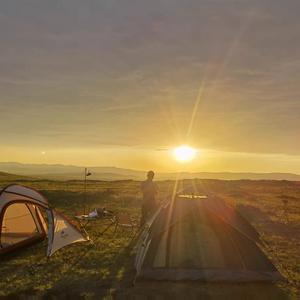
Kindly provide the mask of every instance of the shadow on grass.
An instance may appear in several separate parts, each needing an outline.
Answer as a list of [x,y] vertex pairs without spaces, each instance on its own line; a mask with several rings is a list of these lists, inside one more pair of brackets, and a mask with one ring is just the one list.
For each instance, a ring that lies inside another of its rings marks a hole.
[[207,284],[209,283],[189,282],[180,282],[176,283],[172,282],[144,282],[140,283],[137,283],[135,287],[131,289],[124,290],[116,295],[115,299],[132,299],[159,300],[163,299],[178,300],[185,299],[192,300],[196,299],[219,300],[223,300],[227,299],[234,300],[239,300],[243,299],[252,300],[286,300],[290,299],[282,290],[275,286],[270,284],[235,284],[215,283]]
[[123,210],[127,210],[131,211],[140,207],[140,199],[135,197],[131,194],[125,192],[121,195],[117,192],[109,188],[102,191],[89,191],[85,196],[84,192],[76,191],[71,191],[57,190],[53,191],[45,190],[41,192],[45,195],[48,200],[53,207],[58,209],[67,214],[80,214],[87,213],[91,211],[96,208],[103,207],[115,211]]
[[105,191],[101,192],[91,192],[86,195],[82,192],[66,191],[57,190],[59,191],[42,191],[42,194],[46,196],[52,206],[65,210],[72,211],[83,210],[84,206],[87,208],[95,204],[100,205],[112,201],[114,194]]
[[[134,258],[131,253],[137,238],[133,238],[129,235],[126,237],[127,241],[124,246],[120,245],[120,246],[109,247],[112,243],[110,242],[106,245],[99,243],[92,244],[80,255],[76,259],[69,267],[67,271],[63,275],[60,280],[55,283],[50,290],[43,295],[43,299],[75,299],[104,298],[113,300],[115,291],[131,288],[135,273],[133,262]],[[119,236],[112,233],[114,229],[113,229],[107,234],[112,235],[112,240],[120,238]],[[95,257],[95,259],[91,259],[95,254],[97,255],[104,250],[103,257]],[[82,277],[75,270],[82,269]],[[90,275],[87,271],[92,269],[94,270]]]
[[300,226],[296,226],[289,224],[284,223],[281,221],[276,221],[272,220],[268,214],[264,212],[259,208],[251,205],[247,205],[239,204],[237,207],[240,212],[250,221],[259,223],[264,225],[265,230],[270,234],[284,238],[296,239],[300,240]]

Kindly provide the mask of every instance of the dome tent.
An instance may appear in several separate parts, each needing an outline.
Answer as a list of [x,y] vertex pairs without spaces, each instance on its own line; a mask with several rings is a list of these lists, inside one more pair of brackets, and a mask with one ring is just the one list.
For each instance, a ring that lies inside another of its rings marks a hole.
[[284,279],[272,263],[261,250],[259,245],[261,242],[257,231],[233,208],[226,205],[224,201],[213,196],[198,196],[194,194],[177,194],[168,203],[161,207],[147,224],[138,241],[136,248],[137,253],[135,262],[136,274],[136,279],[163,280],[177,281],[182,280],[197,280],[207,282],[270,282]]
[[47,257],[48,257],[58,250],[67,245],[78,242],[89,241],[88,237],[83,235],[79,230],[66,219],[66,217],[49,206],[48,200],[36,190],[24,186],[12,184],[6,187],[0,193],[0,254],[11,252],[17,249],[23,248],[44,239],[48,237]]

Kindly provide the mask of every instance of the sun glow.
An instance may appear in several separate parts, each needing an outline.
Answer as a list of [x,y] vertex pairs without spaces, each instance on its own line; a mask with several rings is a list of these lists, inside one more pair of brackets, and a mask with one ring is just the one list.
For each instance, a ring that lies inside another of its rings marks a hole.
[[193,148],[186,145],[181,145],[183,146],[176,147],[173,151],[173,155],[177,161],[182,162],[187,162],[192,160],[196,157],[197,151],[197,150]]

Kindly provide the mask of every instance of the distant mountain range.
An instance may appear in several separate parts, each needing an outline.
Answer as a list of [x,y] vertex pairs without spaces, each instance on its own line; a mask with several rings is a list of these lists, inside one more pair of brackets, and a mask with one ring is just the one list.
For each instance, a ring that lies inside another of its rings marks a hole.
[[[84,176],[84,167],[69,165],[49,164],[25,164],[14,162],[0,162],[0,172],[10,173],[42,179],[65,180],[81,180]],[[168,179],[173,180],[177,178],[186,179],[192,179],[194,178],[205,179],[240,180],[240,179],[263,180],[283,180],[300,181],[300,175],[288,173],[245,173],[223,172],[193,172],[189,173],[156,173],[156,180],[166,180]],[[88,179],[101,180],[127,180],[125,179],[142,180],[145,178],[145,171],[140,171],[114,167],[88,167],[92,174]]]

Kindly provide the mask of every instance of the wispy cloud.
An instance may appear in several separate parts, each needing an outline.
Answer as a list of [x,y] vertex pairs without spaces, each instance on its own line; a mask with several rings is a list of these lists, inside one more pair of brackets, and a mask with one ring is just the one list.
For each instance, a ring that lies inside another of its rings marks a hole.
[[[209,1],[142,1],[133,3],[127,0],[117,3],[72,1],[68,0],[61,3],[46,1],[39,3],[32,1],[21,2],[12,0],[0,3],[0,36],[1,40],[0,71],[0,130],[3,143],[20,144],[39,144],[40,142],[64,146],[89,144],[94,145],[108,143],[151,146],[175,144],[184,141],[189,130],[189,139],[199,146],[229,151],[300,154],[299,134],[300,122],[299,116],[300,26],[299,12],[300,3],[292,0],[281,1]],[[195,106],[200,85],[204,77],[206,82]]]

